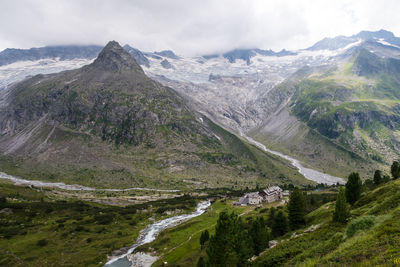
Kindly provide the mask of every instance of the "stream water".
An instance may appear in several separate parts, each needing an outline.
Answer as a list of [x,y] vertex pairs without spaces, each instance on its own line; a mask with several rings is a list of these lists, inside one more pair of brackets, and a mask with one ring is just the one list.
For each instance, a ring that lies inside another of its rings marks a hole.
[[143,230],[141,232],[135,244],[133,244],[125,254],[121,255],[110,260],[104,265],[107,267],[130,267],[132,263],[128,260],[127,256],[133,252],[136,248],[144,244],[154,241],[160,232],[168,228],[175,226],[188,220],[198,216],[204,213],[211,204],[209,201],[205,201],[198,204],[195,211],[189,214],[185,214],[172,217],[156,222],[148,226]]
[[70,191],[109,191],[114,192],[123,191],[142,190],[146,191],[169,192],[178,192],[181,190],[158,189],[144,188],[134,187],[136,188],[116,189],[108,189],[94,188],[80,185],[72,184],[66,184],[59,182],[44,182],[36,180],[28,180],[18,177],[7,174],[3,172],[0,172],[0,179],[3,179],[11,181],[17,185],[26,185],[38,187],[46,187],[57,188]]
[[293,166],[297,168],[300,174],[301,173],[306,179],[319,183],[321,183],[330,185],[338,183],[341,184],[345,184],[346,182],[343,178],[337,177],[308,168],[304,167],[298,160],[294,158],[279,152],[268,149],[266,146],[243,134],[241,135],[248,140],[251,143],[255,145],[265,151],[272,154],[276,155],[289,161],[292,165]]

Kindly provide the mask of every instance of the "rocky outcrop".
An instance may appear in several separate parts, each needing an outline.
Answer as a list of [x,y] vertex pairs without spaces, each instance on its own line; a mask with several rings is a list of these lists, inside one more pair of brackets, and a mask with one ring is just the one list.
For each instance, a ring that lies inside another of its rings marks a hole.
[[158,127],[162,126],[171,131],[186,135],[196,134],[212,136],[200,123],[195,120],[193,112],[183,103],[181,98],[171,89],[164,87],[148,78],[132,56],[125,51],[118,43],[113,41],[108,43],[93,63],[81,69],[47,76],[39,75],[20,84],[16,85],[10,98],[10,105],[0,116],[0,129],[3,134],[13,134],[31,121],[36,121],[45,116],[48,122],[64,125],[80,131],[89,132],[98,135],[103,139],[112,141],[118,144],[126,143],[136,145],[153,140],[157,134]]
[[139,65],[145,66],[149,68],[150,67],[150,63],[146,56],[139,50],[128,45],[125,45],[123,48],[130,54],[131,54]]
[[163,68],[168,69],[174,69],[173,65],[166,59],[162,60],[164,61],[160,61],[162,62],[160,63]]

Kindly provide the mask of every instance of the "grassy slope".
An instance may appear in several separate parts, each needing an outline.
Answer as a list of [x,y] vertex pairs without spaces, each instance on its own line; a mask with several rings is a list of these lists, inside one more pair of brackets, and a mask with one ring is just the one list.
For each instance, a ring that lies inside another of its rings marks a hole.
[[365,159],[323,136],[316,131],[312,129],[307,128],[304,126],[297,135],[284,142],[273,140],[269,137],[261,133],[252,134],[253,138],[266,145],[270,148],[277,151],[281,151],[286,154],[298,159],[306,166],[314,169],[340,177],[346,177],[351,171],[358,171],[360,174],[365,176],[369,174],[377,168],[375,164],[365,160]]
[[[214,144],[215,148],[211,149],[199,145],[200,149],[190,152],[175,146],[167,147],[161,150],[144,146],[132,147],[127,145],[117,147],[113,144],[104,142],[93,136],[56,130],[48,141],[52,143],[52,148],[42,153],[39,158],[33,156],[24,158],[5,156],[0,156],[0,171],[25,178],[55,182],[60,181],[104,188],[117,187],[121,188],[134,187],[180,188],[178,189],[213,187],[253,187],[257,184],[284,183],[304,184],[308,183],[289,163],[249,145],[234,135],[208,120],[209,127],[221,138],[222,144]],[[52,153],[57,150],[64,152],[58,153]]]
[[[206,253],[204,249],[202,251],[199,242],[200,236],[203,231],[208,230],[210,234],[214,234],[217,221],[221,211],[235,212],[244,218],[244,219],[259,215],[259,209],[253,206],[233,206],[232,201],[230,200],[219,200],[213,203],[209,211],[204,214],[178,226],[169,229],[161,233],[155,241],[139,248],[139,250],[147,252],[152,251],[156,251],[160,259],[151,266],[162,266],[164,262],[168,262],[168,265],[173,266],[195,266],[198,260],[201,256],[206,257]],[[276,203],[263,205],[266,207],[276,206]]]
[[[353,170],[366,174],[377,168],[387,169],[389,164],[400,156],[398,150],[400,139],[399,131],[392,128],[397,126],[396,122],[390,124],[389,120],[396,121],[395,117],[399,115],[397,110],[400,103],[398,81],[389,75],[385,74],[370,76],[358,76],[353,73],[353,60],[321,73],[314,73],[301,81],[296,85],[297,89],[290,107],[292,114],[297,116],[302,122],[303,127],[299,128],[297,134],[284,142],[277,142],[273,139],[258,132],[252,134],[255,138],[271,147],[297,157],[306,163],[318,169],[335,175],[342,176]],[[353,120],[357,121],[353,127],[341,124],[337,118],[339,116],[349,123]],[[368,122],[372,118],[373,122]]]
[[[293,110],[295,114],[313,128],[317,129],[320,133],[334,140],[340,144],[365,157],[370,160],[380,163],[389,163],[398,157],[398,152],[394,145],[397,138],[392,128],[395,123],[391,123],[390,129],[388,121],[390,116],[398,116],[394,109],[400,104],[398,81],[393,77],[385,73],[377,75],[357,76],[351,72],[354,63],[350,62],[330,73],[316,74],[310,76],[299,84],[299,90],[298,101],[303,102],[305,104],[296,105]],[[381,116],[388,116],[387,119],[381,119],[373,118],[373,123],[365,122],[365,118],[361,116],[354,127],[349,127],[345,125],[338,125],[338,121],[334,117],[338,115],[343,116],[352,116],[352,114],[362,114],[366,112],[372,112]],[[313,110],[318,112],[312,115]]]
[[[155,212],[161,207],[165,209],[178,209],[184,212],[190,212],[196,204],[193,198],[189,197],[152,202],[125,207],[109,206],[73,200],[56,200],[53,195],[26,187],[15,186],[7,183],[0,183],[0,197],[7,197],[7,203],[0,203],[0,209],[7,208],[13,210],[11,214],[0,213],[0,266],[102,266],[111,251],[133,244],[142,228],[151,222],[150,217],[157,220],[166,216]],[[37,242],[44,238],[48,243],[41,247]]]
[[[351,217],[350,222],[346,225],[334,223],[331,221],[334,204],[327,204],[315,211],[307,215],[308,226],[322,223],[323,225],[315,231],[309,234],[283,242],[260,257],[254,265],[259,266],[314,266],[318,265],[339,266],[347,265],[354,266],[374,266],[378,265],[387,266],[394,266],[398,263],[400,256],[400,211],[399,207],[400,203],[400,181],[394,181],[381,186],[371,192],[364,194],[351,210]],[[375,216],[374,225],[369,229],[357,231],[354,236],[348,237],[346,233],[349,224],[356,219],[368,215]],[[290,238],[290,233],[283,238]],[[301,230],[296,232],[301,234]]]

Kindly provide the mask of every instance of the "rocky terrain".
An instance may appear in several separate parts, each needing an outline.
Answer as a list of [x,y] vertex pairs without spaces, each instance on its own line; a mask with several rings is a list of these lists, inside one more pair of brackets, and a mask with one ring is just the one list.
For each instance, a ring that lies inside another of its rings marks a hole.
[[[349,37],[343,36],[324,39],[307,49],[292,51],[283,50],[279,52],[259,49],[238,49],[219,54],[194,57],[177,56],[173,51],[143,52],[128,45],[124,47],[142,67],[145,74],[180,93],[190,107],[228,129],[237,133],[245,133],[274,149],[296,157],[308,165],[332,174],[342,176],[354,168],[363,173],[369,172],[376,165],[385,165],[398,156],[398,119],[397,111],[398,87],[397,74],[399,69],[397,60],[400,56],[399,39],[390,32],[382,30],[375,32],[363,32]],[[85,63],[90,63],[93,59],[76,59],[57,61],[44,59],[48,67],[39,66],[35,61],[23,61],[0,67],[1,86],[6,88],[0,94],[0,103],[4,103],[11,83],[20,80],[27,75],[52,72],[62,69],[70,69]],[[373,130],[365,127],[378,123]],[[14,64],[25,64],[22,70]]]
[[238,186],[251,185],[256,183],[260,176],[264,178],[263,183],[279,179],[283,182],[305,182],[304,178],[300,175],[286,162],[249,145],[215,124],[205,116],[193,110],[177,92],[149,78],[131,55],[115,42],[110,42],[92,63],[81,68],[54,74],[38,75],[7,87],[2,92],[4,104],[0,113],[0,144],[2,168],[5,172],[33,179],[49,181],[62,181],[97,187],[176,187],[181,188],[187,185],[214,186],[232,183],[234,178]]

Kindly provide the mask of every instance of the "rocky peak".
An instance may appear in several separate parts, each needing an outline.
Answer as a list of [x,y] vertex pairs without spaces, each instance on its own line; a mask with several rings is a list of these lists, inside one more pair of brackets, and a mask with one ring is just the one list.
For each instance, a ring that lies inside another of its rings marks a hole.
[[395,37],[393,33],[382,29],[378,31],[362,31],[355,36],[365,40],[376,39],[381,39],[379,38],[386,39],[390,39]]
[[92,67],[106,71],[114,72],[131,71],[138,71],[142,73],[144,72],[132,56],[120,46],[118,42],[114,41],[110,41],[103,49],[100,53],[96,60],[93,62]]

